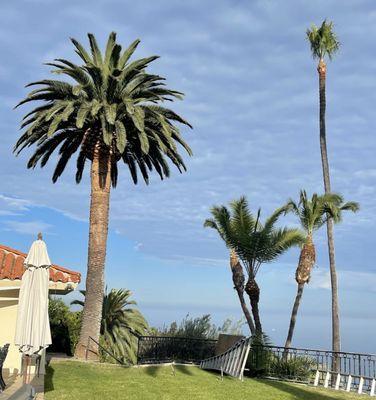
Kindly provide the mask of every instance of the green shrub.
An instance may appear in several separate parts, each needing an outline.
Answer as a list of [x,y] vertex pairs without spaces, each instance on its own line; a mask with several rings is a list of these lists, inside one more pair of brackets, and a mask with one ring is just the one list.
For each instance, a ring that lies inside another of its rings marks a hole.
[[52,340],[52,344],[48,349],[49,352],[61,352],[69,355],[73,355],[77,343],[81,321],[81,312],[71,312],[62,299],[55,297],[50,297],[49,302],[49,315]]
[[251,342],[251,347],[246,366],[250,375],[254,377],[265,377],[270,376],[283,379],[288,379],[302,381],[308,381],[312,374],[312,370],[316,364],[315,360],[307,356],[302,356],[285,353],[280,353],[276,354],[269,346],[271,346],[271,342],[267,335],[264,334],[260,335],[253,335]]
[[273,353],[267,346],[271,346],[271,342],[269,338],[266,334],[257,334],[252,336],[251,342],[251,346],[246,366],[248,370],[249,375],[255,377],[262,376],[266,376],[270,374],[269,372],[273,358]]
[[316,364],[314,360],[306,356],[287,357],[282,356],[282,358],[274,357],[271,362],[270,369],[271,375],[274,376],[285,379],[289,379],[303,381],[308,381],[312,374],[312,370]]

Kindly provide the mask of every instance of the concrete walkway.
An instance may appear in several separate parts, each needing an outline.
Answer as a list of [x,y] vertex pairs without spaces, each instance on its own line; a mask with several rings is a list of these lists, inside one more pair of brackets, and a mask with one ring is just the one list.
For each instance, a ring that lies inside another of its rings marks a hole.
[[[7,378],[4,378],[5,382],[6,382],[7,386],[4,392],[0,394],[0,400],[14,400],[19,398],[24,400],[24,396],[20,397],[16,396],[21,394],[26,392],[25,387],[23,383],[23,378],[18,375],[16,376],[11,376]],[[34,375],[31,379],[30,385],[34,388],[36,395],[36,400],[44,400],[44,377],[45,376],[41,375],[38,377]]]

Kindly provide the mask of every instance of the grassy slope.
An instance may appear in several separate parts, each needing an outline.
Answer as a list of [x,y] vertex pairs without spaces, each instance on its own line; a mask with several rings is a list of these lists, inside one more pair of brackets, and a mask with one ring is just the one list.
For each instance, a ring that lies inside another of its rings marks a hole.
[[308,388],[304,386],[277,382],[247,379],[243,382],[227,377],[222,382],[217,375],[194,367],[175,366],[176,376],[173,375],[171,367],[160,367],[124,368],[102,365],[87,364],[71,361],[52,364],[48,370],[46,378],[46,400],[66,400],[70,399],[91,400],[116,400],[120,399],[135,400],[175,400],[180,399],[199,400],[203,399],[224,400],[288,400],[303,400],[359,399],[359,396],[353,396],[329,390]]

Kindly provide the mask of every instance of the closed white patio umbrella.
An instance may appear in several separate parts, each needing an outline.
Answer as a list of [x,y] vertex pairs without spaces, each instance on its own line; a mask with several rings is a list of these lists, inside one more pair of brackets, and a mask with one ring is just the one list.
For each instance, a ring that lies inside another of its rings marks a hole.
[[[24,262],[25,270],[22,279],[19,297],[17,321],[15,339],[15,343],[19,348],[20,352],[27,356],[31,356],[35,354],[44,355],[44,350],[52,343],[51,336],[48,312],[49,271],[51,264],[47,251],[46,243],[42,240],[42,235],[38,233],[38,240],[34,241]],[[41,368],[41,372],[44,373],[44,357],[42,357]]]

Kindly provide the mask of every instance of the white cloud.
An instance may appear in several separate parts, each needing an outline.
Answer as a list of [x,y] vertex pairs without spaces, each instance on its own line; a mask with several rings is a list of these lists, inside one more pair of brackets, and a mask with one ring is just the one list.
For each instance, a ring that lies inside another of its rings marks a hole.
[[[337,270],[338,279],[339,285],[341,291],[368,292],[376,292],[376,273],[366,272],[351,270]],[[309,284],[309,286],[315,289],[324,289],[331,290],[330,275],[329,271],[324,271],[316,269],[312,274],[312,278]]]
[[48,232],[51,234],[51,229],[53,225],[46,223],[42,221],[26,221],[22,222],[18,221],[14,221],[8,220],[10,221],[4,221],[5,226],[4,230],[16,232],[20,234],[35,235],[35,237],[39,231],[43,233]]
[[0,216],[3,215],[18,215],[23,212],[28,211],[32,205],[32,204],[29,200],[13,197],[8,196],[1,194],[0,195]]

